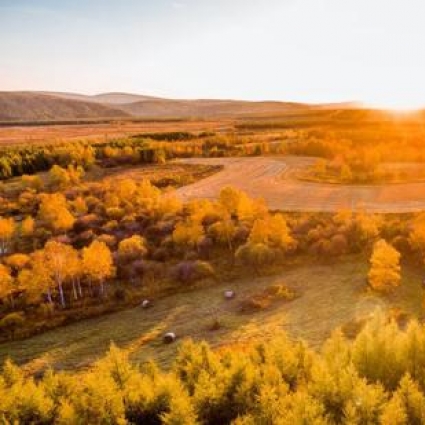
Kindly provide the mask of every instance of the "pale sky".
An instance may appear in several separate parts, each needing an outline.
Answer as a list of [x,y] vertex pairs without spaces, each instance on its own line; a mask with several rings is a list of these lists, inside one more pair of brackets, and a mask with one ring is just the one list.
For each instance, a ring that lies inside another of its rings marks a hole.
[[110,91],[122,91],[176,98],[232,98],[258,100],[268,99],[309,102],[363,101],[377,106],[408,107],[425,106],[425,0],[137,0],[0,0],[0,90],[36,90],[69,91],[91,94]]

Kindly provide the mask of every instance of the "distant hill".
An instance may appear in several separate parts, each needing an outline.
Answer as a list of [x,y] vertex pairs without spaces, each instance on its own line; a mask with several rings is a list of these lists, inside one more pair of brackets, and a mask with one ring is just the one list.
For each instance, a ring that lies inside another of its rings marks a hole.
[[157,97],[136,94],[124,93],[102,93],[104,94],[99,94],[91,96],[92,99],[98,102],[102,103],[115,104],[119,105],[120,104],[129,104],[137,102],[141,102],[155,100],[161,100]]
[[61,120],[93,119],[126,117],[130,116],[125,111],[102,104],[71,99],[66,99],[50,95],[31,92],[0,92],[0,121],[38,121]]
[[127,104],[151,100],[161,100],[157,97],[135,94],[116,92],[107,93],[103,93],[95,95],[85,95],[76,93],[56,92],[37,92],[39,93],[57,97],[65,99],[78,100],[82,101],[118,105],[123,104]]
[[256,102],[252,101],[226,100],[200,99],[196,100],[190,100],[168,99],[143,95],[126,93],[108,93],[93,95],[84,95],[72,93],[48,92],[43,93],[63,98],[108,104],[113,105],[132,115],[139,117],[184,117],[195,116],[199,117],[208,116],[238,115],[243,114],[277,112],[282,112],[294,108],[304,107],[307,105],[285,102],[263,101]]
[[293,109],[305,108],[307,105],[298,104],[294,103],[266,101],[262,102],[257,102],[230,100],[173,100],[160,99],[156,100],[146,100],[129,104],[119,105],[122,110],[136,116],[145,117],[209,117],[234,116],[254,114],[273,113],[284,112]]
[[[153,118],[216,117],[279,114],[294,110],[317,109],[332,109],[332,105],[312,105],[288,102],[264,101],[219,100],[209,99],[187,100],[168,99],[136,94],[115,92],[92,95],[87,95],[75,93],[49,92],[0,92],[0,121],[49,121],[132,117],[143,118]],[[339,109],[344,109],[354,104],[337,104]]]

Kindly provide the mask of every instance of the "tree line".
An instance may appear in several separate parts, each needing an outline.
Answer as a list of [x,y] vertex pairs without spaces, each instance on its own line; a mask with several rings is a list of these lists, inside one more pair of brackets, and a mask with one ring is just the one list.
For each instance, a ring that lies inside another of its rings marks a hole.
[[170,370],[164,371],[152,362],[140,365],[132,363],[126,350],[112,346],[108,354],[87,371],[70,373],[47,371],[37,380],[26,375],[23,370],[9,361],[4,364],[0,374],[0,413],[3,423],[60,424],[94,424],[243,425],[266,424],[280,425],[311,424],[321,425],[352,424],[402,425],[423,424],[425,420],[425,329],[416,322],[411,322],[405,331],[400,331],[396,324],[378,315],[364,327],[353,341],[347,340],[340,331],[335,331],[319,351],[313,351],[302,342],[290,340],[283,335],[277,335],[269,341],[214,351],[204,342],[182,341]]
[[237,136],[233,134],[219,135],[212,133],[202,133],[198,135],[182,132],[175,132],[171,133],[156,133],[106,141],[90,143],[85,141],[65,142],[59,142],[43,145],[5,147],[0,149],[0,181],[23,175],[33,175],[37,173],[49,170],[54,164],[65,168],[69,166],[80,166],[87,169],[96,163],[101,166],[108,167],[133,164],[160,164],[170,159],[189,157],[217,157],[224,156],[257,155],[265,153],[282,152],[283,146],[269,146],[267,142],[253,142],[252,137],[242,136]]

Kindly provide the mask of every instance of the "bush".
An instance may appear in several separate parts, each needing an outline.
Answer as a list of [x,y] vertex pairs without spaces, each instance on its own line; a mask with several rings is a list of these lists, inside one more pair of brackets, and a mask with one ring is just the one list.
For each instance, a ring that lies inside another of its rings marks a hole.
[[275,299],[282,299],[290,301],[296,298],[296,293],[283,284],[275,284],[268,286],[264,291],[264,293]]
[[114,292],[114,297],[116,301],[123,302],[127,299],[127,293],[125,289],[123,288],[116,288]]
[[296,298],[297,294],[292,290],[282,284],[274,284],[267,287],[261,292],[255,294],[241,301],[240,305],[240,309],[242,313],[248,313],[256,311],[263,310],[271,306],[275,302],[279,300],[283,300],[290,301]]
[[202,279],[215,276],[214,268],[209,263],[204,261],[197,260],[195,261],[185,261],[180,263],[175,266],[172,272],[173,278],[183,283],[191,283],[196,281]]
[[272,301],[271,300],[267,295],[255,295],[253,296],[245,299],[240,302],[240,311],[243,313],[249,313],[257,311],[266,309],[270,306]]
[[23,313],[21,312],[15,312],[7,315],[0,320],[0,330],[4,331],[8,333],[10,338],[13,339],[15,335],[17,329],[23,325],[25,321],[25,317]]
[[266,266],[272,265],[276,258],[275,251],[266,245],[262,243],[247,243],[238,248],[236,252],[236,257],[242,264],[247,266],[251,266],[257,274],[261,274],[262,269]]

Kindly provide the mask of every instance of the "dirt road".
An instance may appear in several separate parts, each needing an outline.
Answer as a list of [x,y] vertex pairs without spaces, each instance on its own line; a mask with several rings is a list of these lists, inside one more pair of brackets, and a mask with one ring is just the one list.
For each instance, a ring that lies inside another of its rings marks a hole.
[[232,186],[244,191],[253,197],[263,197],[271,209],[290,211],[336,211],[342,209],[362,209],[372,212],[412,212],[425,210],[425,183],[414,183],[358,186],[308,182],[297,180],[296,175],[298,170],[309,166],[315,162],[314,158],[292,157],[239,157],[237,158],[194,158],[179,160],[186,163],[200,164],[223,165],[223,170],[207,178],[190,185],[180,188],[176,192],[179,197],[184,200],[199,198],[213,199],[217,197],[221,189],[226,186]]

